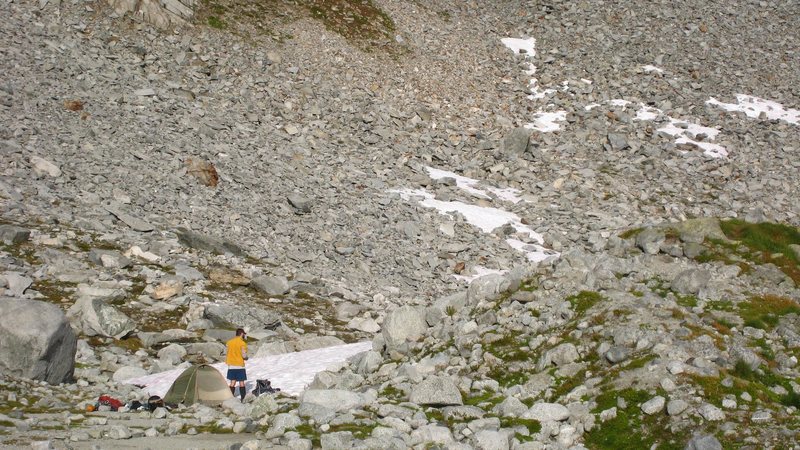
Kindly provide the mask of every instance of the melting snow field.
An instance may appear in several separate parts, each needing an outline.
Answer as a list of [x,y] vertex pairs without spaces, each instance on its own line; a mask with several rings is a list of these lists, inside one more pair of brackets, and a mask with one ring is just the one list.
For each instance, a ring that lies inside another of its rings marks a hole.
[[785,107],[777,102],[743,94],[736,94],[737,104],[725,103],[721,102],[712,97],[705,103],[733,112],[737,111],[744,112],[748,117],[755,118],[759,118],[763,112],[768,120],[781,120],[794,125],[800,125],[800,110]]
[[[256,379],[270,379],[273,387],[280,388],[282,392],[292,395],[299,395],[314,378],[316,374],[329,368],[336,369],[350,357],[372,349],[372,343],[370,341],[330,347],[250,359],[246,366],[248,378],[246,385],[248,392],[254,389]],[[125,383],[144,387],[148,395],[157,395],[163,397],[177,377],[186,369],[182,368],[141,377],[124,380]],[[227,369],[226,363],[216,363],[211,365],[217,369],[225,376]]]
[[[498,208],[482,206],[456,201],[447,201],[437,200],[434,195],[423,189],[398,189],[390,192],[399,193],[401,198],[407,201],[418,201],[422,206],[435,209],[445,216],[454,213],[460,213],[468,223],[487,233],[507,224],[511,225],[517,233],[517,237],[511,237],[505,240],[511,248],[524,253],[527,259],[532,262],[539,262],[558,254],[542,246],[543,242],[542,236],[524,223],[518,215]],[[453,178],[456,182],[456,186],[478,198],[491,199],[488,193],[492,193],[499,199],[513,203],[521,201],[518,190],[512,189],[502,189],[491,187],[483,189],[479,188],[479,181],[458,175],[454,173],[429,167],[427,169],[432,179]],[[473,268],[473,276],[455,276],[456,278],[467,282],[484,275],[494,273],[502,273],[506,271],[485,268],[478,266]]]

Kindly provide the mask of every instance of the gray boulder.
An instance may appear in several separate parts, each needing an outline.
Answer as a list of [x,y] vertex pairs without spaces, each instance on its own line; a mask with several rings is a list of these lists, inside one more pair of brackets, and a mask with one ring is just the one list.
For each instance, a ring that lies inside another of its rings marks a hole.
[[112,337],[118,339],[122,338],[134,331],[136,324],[126,315],[107,303],[105,299],[100,297],[82,296],[76,302],[67,312],[67,316],[74,327],[87,336],[97,336]]
[[30,230],[18,226],[6,224],[0,225],[0,241],[8,245],[15,245],[27,241],[30,236]]
[[530,140],[531,130],[521,127],[519,127],[512,130],[503,138],[502,147],[503,151],[506,156],[521,155],[525,153],[528,147]]
[[412,388],[409,398],[410,402],[422,405],[439,406],[462,405],[463,401],[461,393],[458,388],[452,380],[446,377],[434,376],[430,376]]
[[311,207],[312,203],[311,200],[299,194],[292,193],[287,196],[287,200],[294,209],[297,214],[306,214],[311,212]]
[[194,249],[202,250],[224,255],[229,253],[238,256],[245,256],[245,251],[235,243],[225,240],[212,237],[183,228],[177,228],[176,233],[181,244]]
[[268,310],[257,308],[248,308],[223,305],[208,305],[205,309],[205,317],[213,322],[215,326],[228,326],[248,328],[251,330],[262,329],[274,329],[281,325],[281,319],[278,313]]
[[55,384],[71,381],[73,377],[75,356],[77,347],[77,339],[64,314],[57,306],[39,301],[4,298],[0,298],[0,368],[2,372]]
[[643,230],[639,233],[636,236],[635,242],[637,247],[647,254],[657,254],[659,251],[666,238],[664,230],[660,228],[651,227]]
[[671,282],[671,290],[682,295],[695,294],[699,293],[701,289],[706,287],[711,278],[711,275],[709,271],[701,269],[689,269],[678,274]]
[[94,264],[108,268],[125,268],[131,265],[131,261],[119,252],[111,250],[93,249],[89,253],[89,258]]
[[289,292],[291,287],[289,281],[285,277],[277,276],[261,276],[254,278],[251,282],[251,286],[258,290],[267,294],[268,295],[283,295]]
[[408,340],[415,340],[421,336],[427,329],[427,323],[426,323],[423,310],[409,305],[404,305],[388,313],[384,320],[382,333],[386,343],[387,348],[392,349],[404,343]]
[[541,422],[554,421],[562,421],[568,419],[570,414],[568,409],[563,405],[555,403],[543,403],[534,404],[523,416],[524,418],[537,420]]
[[332,389],[311,389],[303,392],[300,398],[301,405],[304,403],[320,406],[335,412],[344,411],[349,411],[355,409],[359,409],[368,404],[373,400],[369,395],[344,390]]
[[685,448],[685,450],[722,450],[723,448],[720,442],[712,435],[696,435],[690,439]]
[[714,239],[728,240],[721,228],[718,219],[714,218],[698,218],[696,219],[690,219],[673,226],[679,235],[680,240],[686,243],[703,243],[706,237]]

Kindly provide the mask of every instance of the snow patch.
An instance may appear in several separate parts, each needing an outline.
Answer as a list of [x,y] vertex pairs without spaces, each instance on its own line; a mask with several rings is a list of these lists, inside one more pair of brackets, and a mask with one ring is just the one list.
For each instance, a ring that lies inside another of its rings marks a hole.
[[[356,343],[263,357],[259,358],[250,358],[247,363],[246,368],[248,379],[245,386],[248,392],[254,389],[256,379],[270,379],[273,387],[280,388],[282,392],[291,395],[298,395],[305,390],[306,386],[312,382],[316,374],[330,368],[335,370],[350,357],[372,349],[372,345],[370,341]],[[176,369],[141,377],[125,380],[124,383],[140,386],[150,395],[157,395],[163,398],[175,380],[186,369]],[[227,371],[227,366],[224,362],[210,365],[225,375]]]
[[660,68],[653,65],[646,65],[642,67],[642,70],[646,72],[647,73],[654,72],[658,73],[662,73],[665,71],[664,70]]
[[491,197],[485,193],[488,191],[493,194],[498,198],[515,204],[521,201],[520,191],[512,188],[505,188],[487,187],[483,190],[476,187],[480,182],[477,180],[462,176],[452,172],[430,167],[426,167],[430,177],[435,180],[449,178],[455,180],[457,187],[470,193],[477,197],[488,199]]
[[763,113],[768,120],[781,120],[794,125],[800,125],[800,110],[790,108],[786,108],[781,104],[777,102],[743,94],[736,94],[737,104],[721,102],[712,97],[705,103],[719,107],[727,111],[734,112],[738,111],[745,113],[748,117],[755,118],[759,118]]
[[543,132],[551,132],[559,130],[561,126],[556,122],[561,122],[566,121],[566,111],[558,111],[554,112],[539,112],[534,115],[534,122],[525,125],[524,128],[533,129]]

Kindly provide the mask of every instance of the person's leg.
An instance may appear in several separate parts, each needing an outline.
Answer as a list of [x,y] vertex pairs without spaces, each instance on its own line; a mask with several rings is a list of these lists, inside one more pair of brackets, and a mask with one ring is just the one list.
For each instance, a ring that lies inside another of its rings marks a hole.
[[241,400],[243,403],[246,394],[245,383],[244,381],[239,381],[239,385],[240,395]]

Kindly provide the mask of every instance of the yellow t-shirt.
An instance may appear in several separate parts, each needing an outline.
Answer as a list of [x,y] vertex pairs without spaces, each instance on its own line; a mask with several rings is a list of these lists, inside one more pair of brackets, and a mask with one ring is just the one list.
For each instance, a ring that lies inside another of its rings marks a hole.
[[227,348],[226,363],[229,366],[233,366],[244,367],[245,364],[244,357],[247,351],[247,344],[240,336],[236,336],[226,343]]

